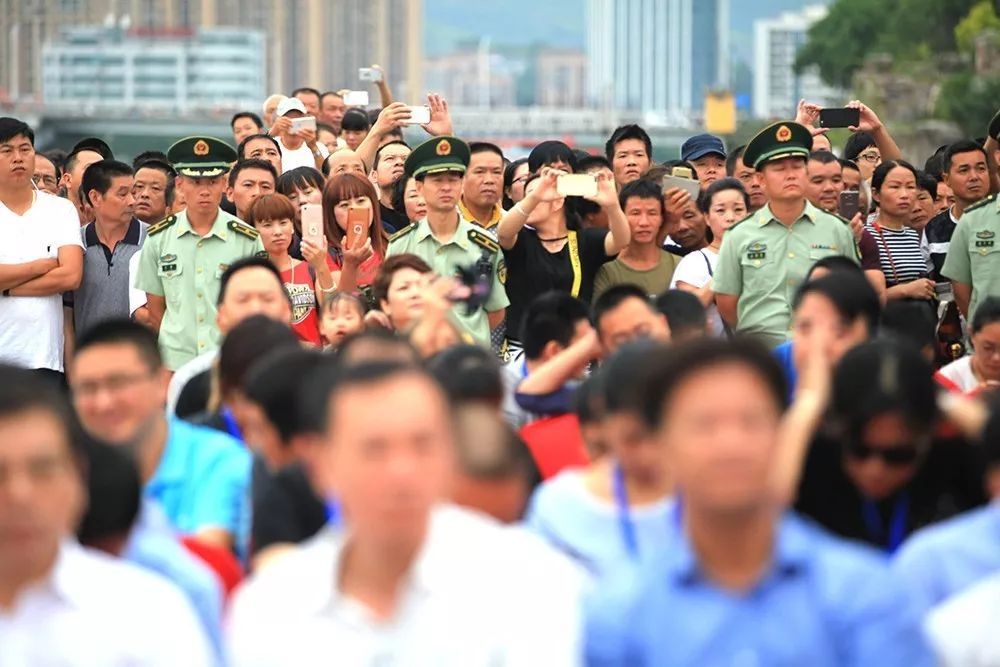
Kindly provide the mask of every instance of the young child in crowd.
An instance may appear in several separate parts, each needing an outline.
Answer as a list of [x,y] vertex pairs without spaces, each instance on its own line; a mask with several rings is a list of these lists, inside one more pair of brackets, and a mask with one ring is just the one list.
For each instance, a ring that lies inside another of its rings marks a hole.
[[322,310],[319,330],[325,349],[332,350],[338,349],[342,342],[348,337],[366,331],[365,316],[367,309],[365,302],[355,293],[343,292],[337,292],[325,300]]

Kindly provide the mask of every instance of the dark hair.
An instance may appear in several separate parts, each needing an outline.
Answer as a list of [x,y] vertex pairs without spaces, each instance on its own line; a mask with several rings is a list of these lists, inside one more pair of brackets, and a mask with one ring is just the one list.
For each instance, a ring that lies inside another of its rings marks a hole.
[[873,192],[879,192],[885,180],[890,172],[897,167],[906,169],[911,172],[916,181],[918,177],[917,169],[908,162],[901,160],[885,160],[874,170],[871,181],[871,187]]
[[393,183],[391,197],[392,209],[401,215],[405,215],[405,196],[406,188],[412,176],[408,177],[405,173]]
[[295,98],[298,94],[305,93],[314,95],[318,98],[318,102],[322,97],[320,92],[316,89],[311,87],[301,87],[294,89],[290,96]]
[[244,157],[246,145],[250,142],[259,139],[265,139],[271,142],[280,153],[281,149],[277,139],[266,133],[261,133],[248,136],[241,141],[237,149],[238,160],[242,160]]
[[81,198],[89,204],[93,204],[89,196],[91,190],[96,190],[102,195],[106,195],[111,186],[113,179],[117,177],[133,177],[133,171],[130,166],[122,162],[114,160],[101,160],[88,166],[83,173],[80,186]]
[[234,187],[241,172],[250,169],[256,169],[268,172],[274,178],[275,186],[278,178],[277,172],[272,163],[262,159],[251,158],[238,160],[229,173],[228,180],[229,187]]
[[639,178],[623,185],[619,194],[619,204],[623,211],[629,198],[650,199],[656,199],[660,204],[661,214],[664,213],[662,200],[663,194],[660,184],[649,179]]
[[584,173],[596,167],[601,168],[612,169],[610,162],[604,156],[598,155],[589,155],[578,159],[576,169],[577,173]]
[[875,340],[853,348],[844,355],[834,371],[830,405],[831,426],[840,439],[849,442],[862,442],[865,427],[873,417],[898,411],[910,428],[920,434],[930,432],[938,414],[937,399],[937,387],[931,366],[915,348],[885,340]]
[[368,231],[374,253],[378,256],[384,258],[388,247],[387,235],[382,225],[379,199],[374,187],[369,179],[352,172],[335,175],[327,181],[323,188],[322,203],[324,227],[327,240],[332,248],[339,249],[347,234],[336,221],[335,212],[336,207],[340,202],[358,197],[367,197],[371,204],[373,218]]
[[86,455],[88,498],[87,509],[77,530],[77,537],[83,546],[98,547],[106,540],[127,538],[139,514],[142,494],[142,483],[135,461],[122,449],[87,438],[85,449]]
[[681,337],[693,333],[705,333],[707,329],[707,314],[705,308],[697,296],[689,292],[677,289],[669,289],[658,296],[655,301],[655,307],[666,318],[672,337]]
[[150,370],[157,370],[163,366],[162,359],[156,335],[148,328],[125,318],[116,318],[102,321],[80,332],[76,338],[74,350],[76,357],[89,348],[100,345],[128,345],[135,349],[139,356]]
[[236,274],[243,270],[256,267],[265,269],[274,275],[283,293],[287,295],[281,273],[267,257],[249,256],[238,259],[230,264],[223,273],[220,279],[217,306],[223,303],[229,283]]
[[576,168],[576,157],[573,151],[563,141],[548,140],[540,143],[533,148],[528,157],[529,171],[532,173],[536,173],[544,166],[560,161],[569,165],[570,169],[575,172]]
[[313,167],[305,166],[301,166],[290,170],[283,173],[278,177],[276,185],[276,191],[281,194],[287,197],[291,195],[295,189],[301,190],[307,187],[312,187],[321,190],[325,184],[325,180],[320,172]]
[[617,308],[624,302],[631,298],[639,299],[648,306],[651,312],[657,312],[652,304],[646,291],[634,284],[618,284],[608,289],[595,299],[592,310],[592,318],[595,326],[599,328],[601,320],[608,312]]
[[288,198],[279,193],[269,193],[259,196],[253,203],[247,213],[246,223],[256,227],[258,221],[274,221],[286,219],[294,221],[296,213],[296,207]]
[[936,348],[937,344],[936,330],[937,326],[937,318],[924,303],[905,300],[892,300],[887,303],[883,309],[879,325],[879,337],[908,345],[918,350],[922,350],[928,347]]
[[383,328],[373,327],[356,335],[347,337],[336,351],[336,361],[343,365],[361,363],[365,361],[383,361],[390,359],[413,364],[422,363],[419,354],[408,338]]
[[233,128],[238,120],[245,118],[251,120],[259,130],[262,130],[264,126],[261,118],[256,113],[246,111],[236,113],[232,117],[230,123],[231,128]]
[[488,152],[493,153],[499,156],[503,159],[505,159],[502,149],[498,146],[492,143],[480,141],[469,142],[470,155],[474,155],[478,153]]
[[617,144],[623,141],[633,139],[641,141],[645,147],[647,157],[652,161],[652,143],[649,135],[643,128],[636,124],[621,125],[613,131],[605,146],[605,156],[609,162],[613,161],[614,154]]
[[343,96],[339,92],[333,91],[326,91],[325,93],[324,91],[320,97],[321,104],[323,99],[330,96],[339,98],[343,100]]
[[503,184],[504,196],[504,208],[508,209],[512,207],[513,203],[507,196],[507,191],[513,186],[513,182],[517,169],[522,165],[528,162],[527,158],[519,158],[506,165],[504,172],[504,180]]
[[444,390],[452,405],[474,402],[489,403],[492,407],[499,408],[505,396],[505,389],[500,365],[492,351],[477,345],[462,344],[447,348],[429,359],[426,364],[427,369]]
[[860,172],[860,169],[856,162],[852,160],[840,159],[839,161],[843,169],[851,170],[856,172]]
[[[378,118],[383,110],[383,108],[374,108],[364,109],[359,107],[360,110],[367,114],[368,120],[370,125],[373,125],[377,122]],[[390,130],[389,134],[395,134],[394,130]],[[401,137],[401,129],[399,133]],[[394,128],[398,130],[400,128]]]
[[840,163],[840,159],[832,152],[825,150],[817,150],[819,151],[814,151],[809,154],[809,161],[813,161],[824,164]]
[[257,314],[246,318],[229,331],[223,340],[219,350],[218,367],[219,386],[222,396],[226,396],[234,389],[242,387],[245,375],[254,363],[273,350],[286,349],[300,349],[299,339],[287,322],[279,322],[261,314]]
[[20,416],[33,410],[46,413],[57,420],[66,439],[66,445],[77,465],[82,463],[81,433],[73,411],[57,383],[47,378],[41,377],[32,371],[0,363],[0,421]]
[[59,149],[52,149],[43,153],[44,156],[52,162],[56,169],[56,174],[57,178],[61,177],[66,158],[66,152]]
[[864,131],[859,131],[851,134],[846,141],[843,156],[846,160],[856,160],[858,155],[868,148],[877,145],[873,135]]
[[325,123],[317,122],[317,133],[324,131],[328,132],[332,134],[337,135],[337,131],[332,125]]
[[648,368],[648,359],[664,346],[649,339],[644,339],[623,344],[602,366],[601,370],[603,393],[603,408],[605,416],[622,412],[640,414],[642,407],[643,380]]
[[727,177],[713,182],[710,186],[700,193],[697,203],[699,209],[703,214],[707,214],[711,208],[712,202],[715,196],[721,192],[726,191],[736,191],[741,194],[748,213],[750,209],[750,199],[742,182],[735,178]]
[[303,398],[303,381],[313,369],[320,367],[329,357],[318,350],[284,345],[278,349],[269,352],[253,363],[245,375],[242,388],[248,399],[257,404],[277,431],[285,447],[291,438],[307,431],[303,429],[299,406]]
[[937,199],[937,189],[938,181],[934,176],[922,170],[917,170],[917,185],[918,189],[926,191],[931,197],[933,199]]
[[865,323],[870,336],[874,335],[878,324],[881,307],[879,297],[865,276],[860,271],[846,272],[828,275],[803,283],[798,289],[793,300],[793,310],[797,310],[806,296],[810,294],[819,294],[826,298],[845,322],[850,323],[860,319]]
[[132,168],[136,171],[148,161],[158,161],[172,168],[171,164],[166,154],[161,151],[149,150],[138,154],[132,161]]
[[427,262],[417,255],[409,253],[390,255],[381,264],[372,285],[372,291],[375,302],[380,305],[382,301],[387,299],[387,295],[393,278],[396,272],[403,269],[411,269],[420,273],[431,273],[433,270]]
[[746,148],[746,143],[732,150],[727,157],[726,162],[726,171],[727,177],[734,177],[738,168],[739,168],[742,163],[742,158]]
[[35,135],[31,127],[26,123],[18,119],[10,117],[0,117],[0,142],[6,142],[18,136],[24,136],[34,146]]
[[362,109],[355,107],[351,107],[346,110],[342,119],[342,130],[351,131],[366,131],[370,129],[372,123],[367,113]]
[[980,152],[986,159],[986,152],[982,145],[976,143],[970,140],[963,140],[950,144],[944,152],[942,158],[942,170],[944,174],[950,171],[953,161],[956,155],[970,152]]
[[604,373],[599,368],[578,386],[573,398],[573,411],[576,415],[580,424],[596,423],[603,419],[605,411],[605,404]]
[[443,393],[435,379],[424,369],[417,364],[394,361],[364,361],[356,364],[325,365],[309,375],[305,383],[303,406],[310,414],[309,423],[318,427],[320,431],[328,429],[332,408],[340,394],[355,388],[382,383],[404,375],[425,379],[430,386]]
[[646,357],[646,367],[641,384],[642,415],[649,429],[657,429],[663,424],[664,408],[681,386],[693,376],[704,371],[726,365],[738,365],[749,369],[761,379],[766,386],[776,407],[782,409],[786,406],[787,388],[784,373],[769,351],[754,339],[738,337],[731,340],[703,337],[668,347],[660,347]]
[[1000,297],[992,296],[988,296],[978,304],[972,319],[971,328],[971,333],[979,333],[984,328],[989,325],[1000,321]]
[[940,146],[925,162],[924,170],[938,181],[943,180],[943,156],[948,147],[947,145]]
[[517,325],[526,358],[533,360],[538,359],[549,342],[554,341],[565,347],[569,345],[574,335],[576,325],[579,321],[588,319],[589,311],[586,304],[564,292],[554,290],[543,293],[531,301],[526,308],[521,323],[510,322],[512,327]]
[[410,146],[402,139],[389,141],[379,147],[376,152],[375,155],[372,169],[377,169],[379,164],[382,151],[389,146],[398,145],[403,145],[410,149]]
[[805,278],[806,282],[810,280],[814,272],[818,269],[825,269],[833,273],[845,272],[863,275],[859,264],[842,255],[830,255],[817,260],[808,270]]
[[138,162],[138,166],[133,162],[133,168],[136,174],[142,169],[152,169],[160,172],[166,177],[166,181],[164,191],[165,204],[169,207],[173,204],[175,196],[176,178],[176,172],[169,162],[153,158]]
[[347,292],[338,290],[331,295],[327,296],[321,301],[319,309],[321,314],[324,314],[342,302],[347,302],[356,307],[359,314],[362,318],[369,310],[367,301],[360,292]]

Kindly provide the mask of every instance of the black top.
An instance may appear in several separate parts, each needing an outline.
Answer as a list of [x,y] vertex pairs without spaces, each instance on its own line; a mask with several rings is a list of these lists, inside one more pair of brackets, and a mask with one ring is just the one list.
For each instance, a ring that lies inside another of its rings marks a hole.
[[188,419],[204,412],[207,408],[211,392],[211,370],[206,370],[194,376],[183,386],[177,400],[175,408],[175,415],[182,419]]
[[[533,298],[547,291],[554,290],[571,293],[574,280],[574,275],[569,253],[568,241],[559,252],[552,253],[546,250],[534,229],[524,228],[518,233],[517,242],[512,249],[503,251],[507,269],[506,290],[510,303],[507,313],[507,330],[509,339],[519,339],[521,324],[525,310]],[[575,296],[587,304],[592,300],[594,279],[601,266],[612,258],[605,253],[605,238],[610,232],[604,229],[585,229],[577,232],[581,271],[580,291]]]
[[380,202],[379,205],[382,224],[387,233],[392,234],[406,227],[410,222],[404,213],[398,212],[394,209],[386,206]]
[[281,543],[299,543],[315,535],[327,522],[325,505],[315,494],[301,465],[293,464],[275,473],[260,472],[254,476],[253,499],[252,552],[256,553],[270,545]]
[[951,219],[950,208],[938,214],[929,221],[924,230],[924,234],[930,250],[930,255],[934,268],[931,278],[938,282],[944,281],[940,273],[947,255],[947,251],[950,245],[950,241],[957,224]]
[[917,473],[901,492],[876,503],[883,534],[872,534],[865,519],[864,498],[844,472],[841,446],[825,437],[819,437],[812,442],[805,464],[796,506],[798,511],[812,518],[829,530],[843,537],[860,540],[882,548],[887,546],[889,528],[899,510],[900,499],[905,493],[908,510],[905,514],[903,537],[922,527],[948,518],[986,502],[983,481],[983,467],[979,450],[961,439],[936,439]]

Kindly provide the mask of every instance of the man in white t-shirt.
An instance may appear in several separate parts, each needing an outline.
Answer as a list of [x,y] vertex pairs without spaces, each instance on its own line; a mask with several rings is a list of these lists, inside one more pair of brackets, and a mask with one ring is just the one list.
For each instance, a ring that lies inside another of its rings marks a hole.
[[34,133],[28,125],[15,118],[0,118],[0,362],[27,368],[62,373],[64,366],[64,343],[62,293],[76,289],[82,278],[83,248],[77,211],[69,201],[34,189],[32,179],[34,168]]
[[325,158],[330,154],[324,144],[317,141],[317,132],[315,128],[303,128],[293,129],[292,119],[308,117],[302,101],[293,96],[280,101],[276,111],[276,118],[268,133],[278,139],[282,157],[282,174],[295,168],[306,166],[321,169]]

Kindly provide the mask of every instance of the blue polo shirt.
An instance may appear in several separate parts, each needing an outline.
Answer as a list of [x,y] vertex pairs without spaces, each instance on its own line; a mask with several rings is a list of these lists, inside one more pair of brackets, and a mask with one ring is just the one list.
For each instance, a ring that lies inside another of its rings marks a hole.
[[680,528],[674,528],[672,546],[657,557],[604,582],[589,602],[587,612],[587,665],[666,665],[677,666],[753,665],[762,667],[778,665],[916,667],[935,663],[922,635],[919,618],[897,579],[892,575],[883,557],[869,548],[843,541],[791,513],[778,520],[772,562],[757,584],[744,593],[721,588],[703,575],[690,543]]
[[239,551],[247,543],[250,525],[249,498],[251,466],[251,454],[237,441],[227,434],[173,418],[168,420],[168,432],[167,443],[156,471],[145,487],[144,495],[158,502],[177,531],[182,534],[192,534],[208,528],[220,528],[233,534]]
[[939,603],[994,573],[1000,572],[1000,499],[988,505],[962,514],[943,522],[926,527],[914,533],[903,545],[894,558],[894,566],[921,611],[928,611]]

